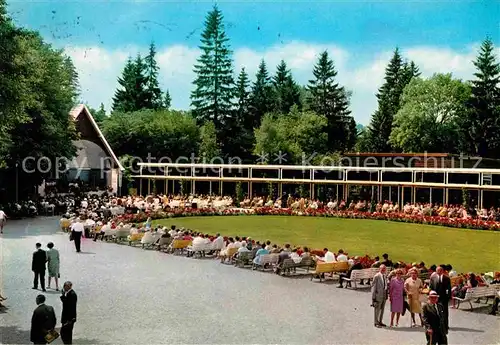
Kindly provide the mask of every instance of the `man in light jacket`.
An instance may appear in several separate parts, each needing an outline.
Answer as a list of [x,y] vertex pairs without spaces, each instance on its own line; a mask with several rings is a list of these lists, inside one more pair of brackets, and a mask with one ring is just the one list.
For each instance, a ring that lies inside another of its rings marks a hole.
[[385,306],[386,301],[388,297],[388,286],[385,274],[386,274],[386,266],[382,264],[379,269],[379,272],[374,276],[371,291],[372,289],[372,305],[374,308],[374,326],[379,328],[387,326],[382,322]]

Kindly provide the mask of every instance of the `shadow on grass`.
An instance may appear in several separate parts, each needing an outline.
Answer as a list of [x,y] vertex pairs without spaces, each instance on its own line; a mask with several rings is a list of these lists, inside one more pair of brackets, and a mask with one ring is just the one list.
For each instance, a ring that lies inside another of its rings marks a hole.
[[[30,330],[25,330],[15,326],[0,326],[0,343],[5,344],[30,344]],[[91,345],[92,344],[103,344],[96,339],[79,338],[73,340],[73,344]],[[56,340],[56,344],[60,342],[60,340]],[[60,329],[56,328],[59,333]]]

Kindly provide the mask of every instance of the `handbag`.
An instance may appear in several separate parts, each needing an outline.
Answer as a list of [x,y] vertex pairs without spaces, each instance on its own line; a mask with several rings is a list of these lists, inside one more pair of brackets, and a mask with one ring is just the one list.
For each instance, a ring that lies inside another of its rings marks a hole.
[[49,344],[51,343],[58,338],[59,338],[59,333],[54,329],[52,330],[50,330],[45,336],[45,341]]
[[73,239],[73,232],[70,232],[69,236],[69,240],[72,241],[73,241],[74,237]]

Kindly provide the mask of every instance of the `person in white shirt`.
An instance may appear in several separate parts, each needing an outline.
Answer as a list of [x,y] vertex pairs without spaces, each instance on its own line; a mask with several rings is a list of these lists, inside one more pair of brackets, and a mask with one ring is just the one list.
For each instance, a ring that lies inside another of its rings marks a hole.
[[71,235],[73,240],[74,240],[76,252],[81,252],[81,240],[82,234],[84,231],[84,225],[81,223],[80,218],[77,218],[75,222],[71,226]]
[[327,249],[329,248],[324,248],[324,257],[320,258],[319,260],[323,262],[328,263],[336,262],[335,257],[335,256],[332,252]]
[[338,255],[336,259],[339,262],[346,262],[348,261],[348,257],[345,255],[343,250],[341,248],[338,252]]
[[238,237],[236,237],[235,240],[233,247],[238,248],[240,248],[242,246],[242,242],[240,242],[240,238]]
[[3,229],[7,219],[7,216],[3,210],[0,210],[0,234],[3,234]]
[[297,264],[301,262],[302,261],[302,257],[297,254],[297,250],[295,247],[292,251],[292,254],[291,252],[290,257],[293,261],[293,262]]

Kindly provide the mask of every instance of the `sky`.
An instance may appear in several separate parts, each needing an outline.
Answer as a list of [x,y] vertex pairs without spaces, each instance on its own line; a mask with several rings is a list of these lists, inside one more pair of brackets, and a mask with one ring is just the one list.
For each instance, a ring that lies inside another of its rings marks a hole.
[[161,87],[170,91],[174,109],[190,109],[189,98],[194,78],[193,67],[199,54],[200,37],[206,15],[216,3],[224,16],[224,22],[232,51],[235,76],[243,66],[253,79],[260,60],[264,58],[272,74],[281,59],[286,61],[295,79],[305,85],[312,76],[312,69],[321,51],[328,50],[338,71],[338,82],[352,91],[351,110],[357,122],[367,125],[377,105],[375,94],[383,82],[384,70],[395,48],[399,47],[405,59],[416,61],[423,76],[451,72],[455,77],[467,80],[473,79],[474,67],[472,62],[482,41],[489,36],[498,48],[500,38],[500,4],[493,0],[471,1],[410,1],[296,1],[197,1],[137,0],[133,1],[59,0],[8,0],[10,15],[18,25],[38,30],[47,41],[57,48],[63,49],[73,60],[79,74],[82,101],[97,109],[102,102],[109,112],[113,95],[118,85],[117,80],[127,58],[138,53],[146,54],[150,42],[157,45]]

